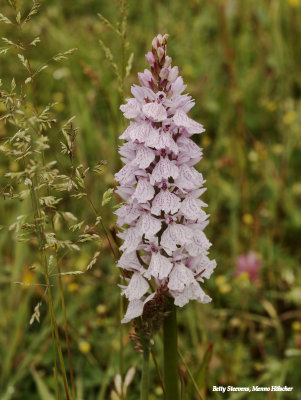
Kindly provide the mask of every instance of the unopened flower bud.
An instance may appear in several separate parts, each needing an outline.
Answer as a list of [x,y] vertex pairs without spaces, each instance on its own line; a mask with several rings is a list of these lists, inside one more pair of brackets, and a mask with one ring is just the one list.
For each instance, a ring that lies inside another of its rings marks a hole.
[[162,68],[159,75],[162,80],[167,79],[168,79],[169,73],[169,69],[167,68]]
[[164,67],[167,68],[171,65],[172,59],[171,57],[167,56],[165,58]]
[[166,45],[167,41],[167,40],[169,36],[168,34],[164,34],[163,37],[163,43],[162,44]]
[[145,56],[147,63],[152,67],[154,66],[155,60],[154,56],[152,52],[148,52]]
[[158,34],[157,36],[157,40],[161,46],[162,44],[163,46],[164,39],[163,41],[163,36],[160,34]]
[[156,36],[152,41],[152,48],[156,50],[158,47],[158,41]]
[[157,50],[157,51],[159,62],[161,61],[165,53],[163,48],[161,47],[160,46]]

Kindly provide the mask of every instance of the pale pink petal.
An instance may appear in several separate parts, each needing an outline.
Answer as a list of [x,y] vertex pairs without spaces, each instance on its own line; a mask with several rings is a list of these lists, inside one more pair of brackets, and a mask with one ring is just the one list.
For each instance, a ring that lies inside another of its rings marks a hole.
[[172,68],[171,69],[169,73],[168,79],[170,83],[171,83],[175,82],[178,76],[179,72],[178,68],[179,67],[175,66]]
[[205,182],[201,173],[197,172],[195,168],[187,166],[185,163],[184,165],[180,166],[179,169],[179,175],[177,179],[175,181],[175,185],[184,190],[194,190],[200,188],[204,183]]
[[147,168],[152,162],[155,158],[155,154],[154,151],[149,148],[142,145],[139,145],[136,155],[135,159],[133,160],[133,164],[135,164],[139,166],[141,168]]
[[155,235],[161,228],[161,221],[158,219],[152,216],[148,213],[143,213],[139,219],[139,220],[136,227],[140,229],[141,234],[144,234],[146,238],[149,238]]
[[129,199],[132,195],[135,189],[133,186],[118,186],[116,190],[115,188],[115,193],[119,195],[123,200],[128,201]]
[[150,82],[153,80],[153,77],[151,73],[148,69],[145,69],[143,73],[140,73],[139,71],[138,76],[139,80],[142,86],[148,87]]
[[203,152],[202,154],[202,149],[194,142],[190,139],[182,135],[178,138],[177,143],[179,150],[178,161],[182,164],[186,163],[189,165],[193,165],[199,162],[202,158]]
[[211,301],[211,298],[207,295],[205,293],[201,288],[197,282],[194,282],[187,286],[186,286],[182,292],[178,292],[172,293],[175,299],[175,305],[182,307],[187,304],[190,300],[196,300],[201,303],[205,304]]
[[204,278],[209,279],[211,275],[216,267],[216,262],[215,260],[211,260],[205,255],[201,255],[197,257],[199,260],[199,270],[200,276],[199,274],[198,280],[202,280],[202,278]]
[[157,146],[156,148],[159,149],[166,149],[173,152],[176,156],[178,154],[179,150],[179,149],[176,143],[173,139],[170,133],[162,131],[159,136]]
[[127,323],[131,321],[131,320],[140,316],[141,315],[142,315],[144,305],[142,301],[138,299],[136,299],[134,300],[129,302],[127,310],[125,315],[121,322],[123,323]]
[[140,299],[146,292],[149,288],[149,285],[146,280],[142,277],[140,273],[136,272],[132,275],[132,276],[130,281],[127,287],[123,290],[122,294],[123,294],[131,301],[136,299]]
[[202,230],[199,229],[198,226],[192,226],[191,229],[192,235],[191,239],[185,246],[190,255],[195,256],[205,252],[210,248],[211,244]]
[[172,93],[172,98],[174,98],[178,96],[180,94],[186,89],[187,85],[184,84],[183,81],[182,77],[179,76],[171,86],[171,90],[173,94]]
[[124,233],[124,240],[125,238],[123,245],[119,248],[123,251],[128,252],[128,253],[133,251],[136,250],[141,240],[141,236],[138,229],[134,227],[127,229]]
[[124,117],[128,119],[136,118],[139,114],[140,114],[141,110],[140,106],[137,100],[133,98],[129,99],[127,99],[127,103],[123,105],[120,106],[121,111],[124,113]]
[[177,178],[179,173],[178,168],[175,164],[175,163],[171,161],[167,158],[161,158],[159,162],[156,165],[152,173],[151,178],[151,182],[160,182],[163,180],[168,180],[169,176],[175,179]]
[[161,237],[160,245],[164,248],[167,253],[169,254],[177,249],[177,245],[183,245],[191,240],[192,234],[192,232],[190,228],[181,224],[173,223],[171,223],[163,233]]
[[152,253],[152,256],[150,264],[147,270],[144,274],[145,277],[149,279],[153,276],[155,278],[163,279],[168,277],[169,274],[173,266],[173,265],[169,258],[165,257],[158,252],[156,253]]
[[204,219],[206,215],[206,213],[200,208],[206,206],[206,204],[200,200],[195,198],[191,196],[186,196],[186,197],[181,204],[181,206],[180,210],[186,219],[193,220]]
[[156,215],[160,215],[162,210],[163,212],[174,214],[179,210],[180,206],[180,198],[174,194],[169,192],[168,190],[161,190],[157,195],[153,201],[151,210],[152,214]]
[[136,251],[132,251],[134,252],[127,253],[123,253],[118,261],[117,265],[121,268],[130,271],[140,271],[140,272],[144,271],[144,269],[141,265],[136,254]]
[[195,281],[194,278],[192,271],[183,264],[176,264],[173,268],[169,276],[168,288],[171,290],[176,291],[180,291],[184,290],[185,286],[189,285]]
[[119,147],[119,154],[123,157],[122,160],[125,163],[134,159],[136,155],[136,152],[135,152],[137,145],[131,142],[127,142],[120,146]]
[[129,132],[130,139],[133,141],[137,140],[141,143],[145,142],[150,135],[151,137],[151,135],[154,130],[150,123],[146,121],[142,121],[142,122],[132,124],[131,127],[132,127],[130,131]]
[[144,203],[150,200],[154,197],[155,191],[153,186],[149,183],[147,179],[139,179],[134,193],[132,197],[132,199],[137,199],[139,203]]
[[155,102],[150,102],[152,103],[148,103],[143,106],[142,109],[143,112],[146,117],[151,119],[156,122],[159,122],[164,120],[168,117],[167,116],[166,110],[163,105],[160,104]]
[[127,164],[117,173],[116,173],[114,177],[117,182],[119,182],[124,185],[127,184],[133,184],[135,181],[135,177],[134,173],[137,169],[137,166],[129,164]]
[[152,148],[158,149],[159,134],[158,130],[154,129],[153,129],[151,133],[145,138],[145,145]]
[[131,87],[131,91],[132,93],[136,99],[140,104],[144,104],[145,100],[145,98],[148,98],[150,100],[154,100],[155,98],[155,94],[150,88],[146,87],[142,87],[138,85],[134,85]]
[[117,223],[119,226],[123,226],[125,224],[130,224],[138,218],[141,214],[141,208],[136,205],[138,204],[134,203],[129,203],[131,204],[125,204],[120,207],[114,212],[118,217]]
[[183,127],[191,134],[201,133],[205,131],[205,130],[202,125],[193,120],[194,119],[189,118],[185,112],[178,110],[180,111],[177,111],[173,118],[174,123],[179,127]]

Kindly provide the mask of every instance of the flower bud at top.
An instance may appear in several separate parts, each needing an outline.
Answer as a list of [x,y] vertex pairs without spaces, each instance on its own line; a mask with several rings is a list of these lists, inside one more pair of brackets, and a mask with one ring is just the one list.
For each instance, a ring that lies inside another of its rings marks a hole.
[[157,52],[158,58],[160,63],[165,53],[164,49],[161,47],[160,46],[157,50]]
[[161,34],[158,34],[157,37],[157,41],[161,47],[163,44],[163,40],[164,42],[163,37]]
[[158,40],[156,36],[152,41],[152,48],[156,50],[157,50],[158,44]]

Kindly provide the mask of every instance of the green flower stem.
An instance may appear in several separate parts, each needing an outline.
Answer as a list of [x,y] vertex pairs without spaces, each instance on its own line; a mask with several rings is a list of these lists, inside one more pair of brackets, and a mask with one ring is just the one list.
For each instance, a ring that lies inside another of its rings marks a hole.
[[179,385],[178,364],[177,341],[177,329],[176,312],[176,308],[173,303],[172,299],[167,298],[167,309],[171,313],[164,319],[163,326],[163,335],[164,357],[164,366],[163,370],[164,374],[164,380],[165,400],[179,400]]
[[150,354],[148,345],[146,344],[143,349],[143,363],[142,368],[141,387],[141,395],[140,399],[143,400],[148,400],[149,396],[149,358]]

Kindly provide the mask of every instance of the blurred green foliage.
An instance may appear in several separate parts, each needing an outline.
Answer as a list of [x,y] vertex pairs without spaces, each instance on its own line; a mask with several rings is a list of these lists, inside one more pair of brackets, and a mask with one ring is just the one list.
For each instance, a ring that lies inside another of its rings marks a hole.
[[[244,0],[168,0],[128,0],[127,58],[134,52],[133,68],[125,85],[125,94],[130,96],[130,85],[137,82],[137,73],[146,67],[144,55],[150,48],[152,37],[158,33],[170,33],[168,49],[196,103],[191,116],[204,124],[206,129],[198,144],[204,148],[204,159],[198,167],[208,181],[205,199],[209,203],[210,223],[206,232],[213,245],[211,253],[218,263],[217,271],[204,287],[214,300],[208,305],[190,304],[179,312],[179,347],[206,399],[220,399],[220,394],[212,392],[212,385],[261,386],[282,385],[295,386],[292,394],[270,393],[270,399],[301,399],[301,272],[300,268],[301,210],[301,65],[300,48],[301,26],[301,2],[297,0]],[[0,23],[0,37],[27,42],[38,36],[42,41],[30,49],[33,70],[58,53],[77,47],[76,53],[63,63],[50,63],[36,81],[36,103],[43,105],[54,102],[56,123],[49,132],[51,147],[47,154],[48,160],[56,160],[68,169],[60,153],[60,126],[75,114],[75,124],[79,129],[75,151],[78,162],[91,169],[99,160],[107,160],[104,173],[88,179],[87,185],[93,201],[100,209],[105,226],[114,232],[112,201],[101,208],[102,194],[114,185],[113,175],[120,166],[117,151],[118,138],[125,124],[119,111],[121,99],[118,81],[99,44],[100,39],[109,47],[118,66],[122,64],[121,39],[96,17],[99,12],[115,25],[121,20],[118,0],[54,0],[50,2],[42,1],[39,13],[20,31],[15,24]],[[9,199],[0,202],[0,218],[3,229],[0,236],[1,267],[0,274],[0,395],[3,400],[54,399],[53,365],[49,320],[42,287],[33,285],[41,281],[39,274],[28,267],[34,265],[39,268],[36,242],[17,242],[13,231],[6,229],[21,215],[31,212],[30,202]],[[64,282],[78,400],[108,399],[114,386],[113,379],[119,371],[119,275],[104,237],[102,255],[90,271],[80,276],[65,275]],[[28,75],[16,56],[18,49],[13,46],[0,57],[0,74],[4,87],[10,85],[13,77],[27,94],[29,103],[34,101],[24,82]],[[255,284],[245,275],[234,278],[236,257],[250,250],[257,251],[262,261],[259,283]],[[123,372],[136,365],[137,372],[128,391],[127,400],[138,399],[140,356],[132,350],[126,327],[123,331]],[[62,270],[84,270],[96,251],[94,245],[89,243],[78,253],[67,257]],[[89,223],[91,215],[86,202],[65,198],[57,208],[72,212]],[[0,184],[5,185],[4,173],[18,171],[19,165],[0,156]],[[187,400],[198,399],[183,363],[181,369]],[[151,400],[162,398],[162,392],[153,366]],[[230,399],[266,399],[266,393],[247,394],[229,394]],[[35,305],[42,300],[40,323],[28,324]],[[30,9],[31,1],[16,0],[23,16]],[[0,119],[0,140],[4,141],[11,131]],[[9,18],[14,18],[7,3],[1,0],[1,13]],[[157,336],[155,351],[159,365],[161,361],[161,340]],[[67,237],[66,220],[60,220],[56,229]],[[56,293],[58,322],[62,325],[62,313]],[[210,359],[209,368],[202,362]],[[16,285],[17,281],[32,285]]]

